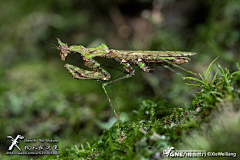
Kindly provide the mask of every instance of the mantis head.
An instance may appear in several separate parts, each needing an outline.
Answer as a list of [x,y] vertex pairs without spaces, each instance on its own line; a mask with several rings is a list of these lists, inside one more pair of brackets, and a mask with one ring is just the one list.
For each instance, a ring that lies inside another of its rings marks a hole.
[[60,39],[58,38],[57,38],[59,46],[59,47],[55,45],[54,45],[59,51],[60,49],[60,54],[62,62],[63,61],[65,61],[65,59],[70,52],[70,50],[67,45],[67,44],[62,43]]

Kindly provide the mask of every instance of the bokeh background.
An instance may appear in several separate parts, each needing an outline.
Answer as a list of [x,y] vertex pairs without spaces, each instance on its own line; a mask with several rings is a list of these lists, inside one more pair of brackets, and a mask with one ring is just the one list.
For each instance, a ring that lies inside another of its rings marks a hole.
[[[9,0],[0,2],[0,117],[0,157],[6,153],[10,140],[5,138],[10,134],[14,137],[19,134],[23,135],[29,139],[34,138],[54,138],[59,140],[60,150],[86,142],[92,142],[114,123],[115,118],[100,83],[92,80],[74,80],[63,67],[65,63],[61,62],[58,51],[49,43],[57,44],[56,38],[60,38],[65,43],[69,45],[82,45],[88,47],[96,47],[103,43],[114,49],[139,50],[159,50],[190,51],[199,53],[188,63],[181,66],[196,73],[204,72],[212,60],[219,56],[218,63],[228,68],[232,71],[236,70],[236,64],[240,58],[240,1],[234,0],[131,0],[101,0],[55,1],[23,0],[19,1]],[[154,73],[145,73],[136,67],[135,77],[112,84],[123,121],[134,119],[134,110],[137,110],[144,99],[166,100],[170,106],[184,107],[189,105],[194,95],[194,91],[189,92],[190,87],[185,85],[181,76],[187,76],[187,73],[176,68],[172,71],[164,67],[157,67]],[[87,69],[83,65],[83,61],[80,55],[73,54],[68,57],[66,62]],[[97,58],[99,62],[113,67],[122,68],[114,60]],[[111,73],[113,80],[124,74],[113,70],[107,69]]]

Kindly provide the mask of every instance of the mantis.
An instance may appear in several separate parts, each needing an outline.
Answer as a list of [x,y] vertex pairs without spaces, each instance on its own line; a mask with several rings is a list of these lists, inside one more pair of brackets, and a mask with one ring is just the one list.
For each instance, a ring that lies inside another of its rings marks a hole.
[[[137,51],[119,50],[109,49],[105,44],[101,44],[99,47],[93,48],[85,48],[84,46],[78,45],[69,46],[61,41],[61,40],[57,38],[59,46],[55,46],[60,52],[61,61],[65,61],[66,57],[71,53],[76,53],[80,54],[85,62],[85,66],[93,70],[85,70],[73,65],[69,64],[65,64],[64,66],[74,79],[88,79],[100,81],[103,81],[102,87],[113,110],[117,120],[119,133],[119,141],[121,144],[121,134],[119,124],[119,111],[116,102],[117,114],[113,106],[111,100],[107,92],[106,87],[114,82],[132,77],[135,73],[135,71],[131,65],[136,65],[141,69],[146,72],[152,72],[155,66],[167,64],[171,63],[175,66],[186,63],[191,59],[186,56],[192,56],[196,54],[192,52],[168,51]],[[110,81],[111,75],[102,67],[105,66],[94,60],[95,57],[100,57],[113,59],[122,65],[125,70],[123,71],[126,75],[117,79]],[[115,94],[112,88],[111,89],[115,98]]]

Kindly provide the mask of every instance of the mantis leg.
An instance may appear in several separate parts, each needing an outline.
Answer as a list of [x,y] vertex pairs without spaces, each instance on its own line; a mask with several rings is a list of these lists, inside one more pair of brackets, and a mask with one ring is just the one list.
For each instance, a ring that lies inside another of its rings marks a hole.
[[[110,74],[102,68],[100,64],[96,61],[92,59],[84,59],[85,61],[85,65],[88,67],[93,68],[91,69],[98,71],[99,73],[99,71],[105,75],[107,75],[102,79],[100,80],[109,80],[110,78]],[[114,108],[110,98],[104,85],[104,82],[102,86],[105,93],[107,97],[111,107],[114,113],[117,120],[119,135],[119,142],[121,143],[122,139],[121,141],[121,133],[119,123],[120,116],[119,111],[116,100],[115,95],[115,93],[111,86],[110,87],[114,96],[115,104],[116,104],[117,114]]]
[[153,70],[143,62],[135,62],[139,67],[141,69],[146,72],[152,72]]
[[135,71],[130,65],[129,63],[122,63],[122,64],[124,67],[127,73],[128,74],[124,76],[119,78],[112,81],[103,83],[102,87],[103,85],[103,88],[108,85],[109,85],[114,82],[116,82],[123,79],[129,78],[133,76]]
[[[98,62],[92,59],[84,59],[85,61],[85,66],[92,68],[92,69],[98,71],[99,73],[99,71],[105,75],[107,75],[102,79],[100,80],[109,80],[110,78],[110,74],[105,70],[104,70]],[[121,135],[119,123],[120,116],[118,107],[116,102],[115,93],[111,86],[110,87],[114,96],[117,112],[117,114],[114,108],[111,100],[104,85],[102,85],[104,91],[106,95],[110,105],[114,113],[117,120],[118,127],[119,133],[119,140],[121,144]]]
[[[109,80],[111,77],[109,73],[101,67],[101,66],[98,62],[93,59],[85,59],[84,57],[85,62],[85,66],[86,66],[93,69],[93,71],[91,71],[85,70],[75,66],[68,64],[65,65],[65,67],[72,76],[73,78],[78,79],[85,79],[102,80]],[[105,93],[112,109],[114,113],[117,120],[118,127],[119,133],[119,139],[121,144],[121,134],[119,124],[119,110],[116,102],[114,90],[111,87],[111,89],[113,93],[116,105],[117,110],[117,114],[114,108],[110,98],[108,94],[104,85],[104,83],[102,86]]]
[[111,77],[109,73],[101,67],[99,63],[96,61],[92,59],[89,59],[85,60],[85,66],[86,66],[93,69],[93,71],[85,70],[75,66],[74,65],[66,64],[65,67],[70,74],[71,74],[73,78],[78,79],[84,79],[101,80],[109,80]]
[[[128,74],[124,76],[112,81],[103,83],[102,86],[103,89],[106,94],[110,104],[112,104],[112,103],[108,95],[106,90],[106,86],[109,85],[114,82],[124,79],[132,77],[134,75],[134,71],[135,71],[130,65],[129,63],[122,63],[122,64],[124,67],[127,73]],[[115,100],[117,111],[117,115],[115,111],[114,112],[116,116],[118,125],[119,133],[119,138],[120,144],[122,140],[121,139],[121,134],[119,125],[119,121],[120,117],[119,110],[117,105],[116,100]],[[115,97],[115,94],[112,88],[111,89]]]

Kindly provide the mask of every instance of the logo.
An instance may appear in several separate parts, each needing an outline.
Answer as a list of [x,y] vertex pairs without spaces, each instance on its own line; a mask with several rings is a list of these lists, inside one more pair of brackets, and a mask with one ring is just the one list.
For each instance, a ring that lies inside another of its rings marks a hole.
[[14,146],[20,151],[21,151],[21,150],[17,144],[18,144],[18,139],[24,139],[24,137],[20,135],[16,135],[18,136],[14,139],[12,136],[7,136],[7,138],[10,138],[12,142],[13,143],[10,145],[8,150],[12,151],[10,150],[12,150]]
[[168,157],[173,158],[193,158],[206,157],[206,150],[175,150],[175,148],[173,147],[169,147],[163,151],[163,153],[166,157],[170,158]]
[[237,155],[236,153],[232,152],[206,152],[206,150],[175,150],[175,148],[173,147],[168,147],[167,149],[163,150],[163,152],[164,156],[172,158],[198,158],[215,157],[236,157]]
[[169,147],[163,151],[163,154],[168,157],[169,157],[169,156],[172,151],[173,149],[174,151],[174,147]]
[[[21,135],[17,135],[15,139],[11,136],[7,136],[7,138],[11,139],[12,143],[9,147],[7,152],[5,153],[8,155],[37,155],[56,154],[60,154],[59,151],[58,144],[55,144],[59,142],[57,139],[44,139],[40,138],[36,139],[28,139]],[[18,146],[19,140],[23,141],[20,144],[25,143],[25,145],[21,145],[22,149]],[[12,151],[14,148],[15,147],[19,150],[17,151]],[[34,144],[31,144],[32,143]]]

